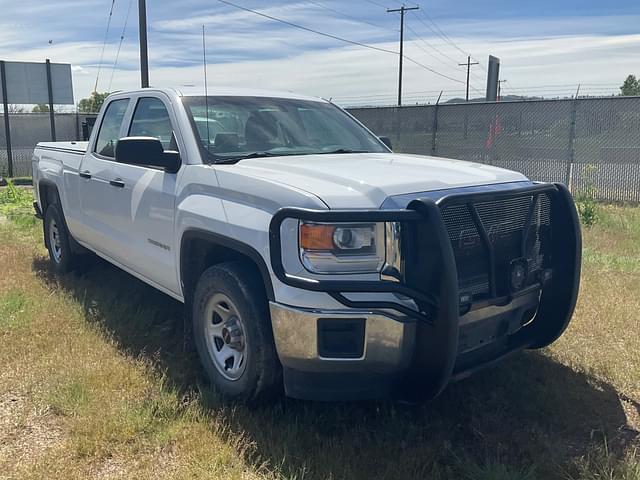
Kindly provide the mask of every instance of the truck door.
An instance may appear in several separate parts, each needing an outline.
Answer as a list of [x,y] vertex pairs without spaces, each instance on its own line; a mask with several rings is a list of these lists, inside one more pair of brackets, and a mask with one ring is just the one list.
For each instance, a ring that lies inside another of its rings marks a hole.
[[[115,163],[112,181],[118,182],[119,187],[113,195],[119,195],[126,209],[114,219],[113,227],[117,232],[117,238],[123,242],[118,252],[117,260],[154,283],[176,294],[180,294],[175,259],[174,229],[176,186],[177,174],[167,172],[160,168],[122,163]],[[174,131],[175,119],[171,105],[157,96],[142,96],[133,100],[135,104],[130,124],[124,136],[143,136],[159,138],[165,150],[179,150]]]
[[108,103],[103,113],[96,139],[90,144],[79,168],[79,199],[82,221],[84,225],[82,239],[99,252],[114,258],[123,240],[117,238],[117,233],[113,229],[113,225],[125,206],[123,197],[117,194],[118,189],[109,183],[114,179],[115,155],[115,145],[122,134],[124,121],[130,102],[130,98],[116,98]]

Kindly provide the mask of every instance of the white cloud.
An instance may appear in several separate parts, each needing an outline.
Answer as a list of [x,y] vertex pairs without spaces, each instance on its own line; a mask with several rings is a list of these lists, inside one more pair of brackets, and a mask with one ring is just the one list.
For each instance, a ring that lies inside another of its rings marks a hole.
[[[287,90],[340,99],[346,102],[394,102],[397,86],[397,56],[344,44],[244,12],[205,4],[206,10],[196,11],[203,3],[192,1],[170,6],[189,12],[188,16],[173,14],[150,21],[149,46],[151,83],[159,86],[202,85],[201,25],[206,23],[210,86],[227,85]],[[614,35],[612,24],[625,29],[637,24],[639,17],[577,17],[548,19],[461,20],[455,23],[439,23],[457,45],[486,64],[486,56],[490,53],[501,58],[501,77],[508,80],[507,87],[536,91],[539,85],[562,85],[567,92],[575,90],[577,84],[605,84],[613,90],[640,60],[640,34]],[[38,2],[28,13],[16,0],[3,9],[3,18],[0,22],[0,43],[3,47],[3,59],[41,62],[48,57],[55,62],[72,63],[76,100],[88,95],[94,86],[102,47],[103,30],[109,2],[68,0],[63,3]],[[397,50],[396,19],[383,17],[390,27],[386,30],[339,17],[303,1],[261,9],[267,13],[322,31],[392,50]],[[404,90],[408,101],[433,101],[440,90],[445,90],[444,96],[460,96],[465,86],[437,76],[406,61]],[[134,88],[139,84],[135,8],[133,10],[113,78],[112,90]],[[463,81],[465,72],[452,60],[437,53],[437,59],[424,52],[434,53],[430,47],[409,33],[405,53],[420,62]],[[108,89],[117,47],[126,9],[124,2],[117,3],[98,85],[100,92]],[[454,59],[465,60],[463,54],[408,16],[408,24],[427,41]],[[472,85],[477,92],[483,92],[485,72],[474,66]],[[161,5],[149,5],[152,14]]]
[[[304,53],[286,58],[248,61],[209,65],[208,74],[210,86],[227,85],[288,90],[320,96],[346,99],[371,95],[385,95],[384,100],[393,101],[397,86],[397,60],[394,56],[355,47],[342,47]],[[501,58],[502,77],[507,79],[512,88],[536,87],[540,85],[571,85],[566,91],[574,91],[578,83],[618,85],[629,72],[629,62],[640,50],[640,35],[626,35],[615,38],[596,36],[562,37],[515,41],[498,45],[488,42],[477,44],[479,50],[490,51]],[[433,92],[419,98],[432,101],[438,90],[445,90],[445,94],[460,96],[463,86],[438,77],[405,61],[404,92],[412,99],[412,92]],[[187,67],[171,67],[151,68],[151,82],[156,85],[180,85],[189,84],[202,85],[202,68],[200,64]],[[137,86],[139,75],[137,71],[117,72],[114,88],[131,88]],[[409,42],[406,52],[418,59],[420,52]],[[473,81],[474,86],[480,91],[485,91],[481,81]],[[378,44],[384,48],[393,48],[394,44]],[[477,76],[484,78],[484,74],[477,70]],[[461,70],[457,78],[465,78]]]

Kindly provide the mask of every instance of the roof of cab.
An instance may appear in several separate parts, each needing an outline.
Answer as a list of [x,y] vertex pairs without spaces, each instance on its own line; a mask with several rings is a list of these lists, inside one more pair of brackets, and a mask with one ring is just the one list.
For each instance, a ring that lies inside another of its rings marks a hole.
[[[227,96],[250,97],[264,97],[303,100],[321,102],[327,102],[327,100],[317,97],[297,94],[290,92],[275,91],[247,88],[223,87],[210,87],[207,92],[208,96]],[[137,89],[133,90],[113,92],[114,94],[139,93],[150,90],[163,92],[171,96],[187,97],[194,96],[204,96],[204,90],[199,87],[186,87],[176,88],[164,87],[162,88],[151,87],[144,89]]]

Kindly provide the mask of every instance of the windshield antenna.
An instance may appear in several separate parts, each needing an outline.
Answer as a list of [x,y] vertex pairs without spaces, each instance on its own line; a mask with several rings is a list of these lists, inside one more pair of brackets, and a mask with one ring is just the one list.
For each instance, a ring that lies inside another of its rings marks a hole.
[[208,102],[207,74],[206,46],[205,39],[205,26],[203,23],[202,28],[202,40],[203,58],[204,80],[205,102],[205,116],[206,120],[207,140],[207,152],[209,151],[210,145],[209,119]]

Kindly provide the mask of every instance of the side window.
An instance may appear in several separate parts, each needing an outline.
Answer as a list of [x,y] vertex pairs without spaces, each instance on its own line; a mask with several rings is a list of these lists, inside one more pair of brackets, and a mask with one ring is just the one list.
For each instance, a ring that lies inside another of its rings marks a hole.
[[115,158],[115,147],[118,140],[121,126],[127,107],[129,103],[129,99],[118,99],[109,103],[106,110],[101,124],[96,143],[95,152],[106,157]]
[[129,136],[144,136],[157,138],[162,144],[165,150],[178,150],[173,135],[173,130],[168,112],[163,102],[157,98],[149,97],[140,98],[136,106],[129,131]]

